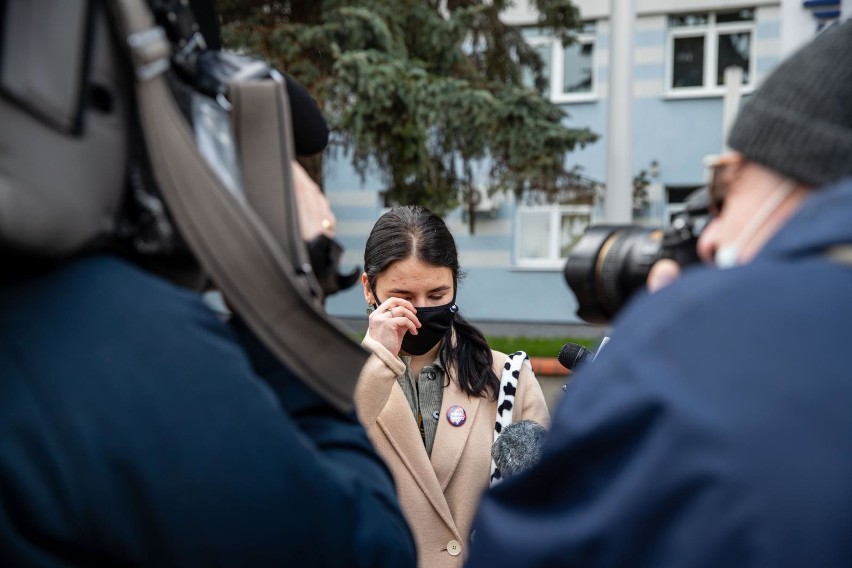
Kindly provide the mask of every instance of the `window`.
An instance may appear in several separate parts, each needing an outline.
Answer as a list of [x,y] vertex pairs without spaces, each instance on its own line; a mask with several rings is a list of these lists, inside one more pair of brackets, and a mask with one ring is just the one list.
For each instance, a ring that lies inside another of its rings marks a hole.
[[581,94],[588,94],[593,92],[594,63],[593,57],[594,51],[594,44],[592,39],[579,41],[562,49],[562,76],[560,95]]
[[742,9],[728,12],[670,15],[669,21],[667,84],[669,92],[683,94],[693,93],[700,94],[715,93],[722,94],[725,69],[730,66],[737,66],[743,69],[743,85],[752,86],[754,60],[753,53],[754,9]]
[[588,205],[543,205],[522,207],[518,209],[515,234],[516,246],[516,264],[520,266],[561,268],[565,261],[592,221],[592,207]]
[[666,193],[665,222],[666,226],[670,225],[675,216],[685,210],[687,200],[695,191],[703,189],[703,186],[695,185],[687,185],[685,186],[666,186]]
[[[549,88],[544,94],[556,103],[586,101],[595,99],[595,42],[594,37],[595,29],[593,24],[586,24],[573,43],[563,47],[561,40],[545,35],[540,35],[540,31],[535,29],[525,30],[524,34],[529,44],[536,49],[544,64],[544,74]],[[525,72],[524,81],[528,86],[533,87],[532,72]]]

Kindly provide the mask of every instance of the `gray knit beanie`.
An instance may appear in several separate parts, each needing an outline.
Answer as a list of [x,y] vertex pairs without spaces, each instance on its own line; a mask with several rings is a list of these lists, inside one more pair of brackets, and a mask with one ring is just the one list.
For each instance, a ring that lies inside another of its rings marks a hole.
[[811,42],[780,64],[768,77],[741,110],[729,134],[728,145],[748,158],[792,179],[817,188],[852,175],[852,19],[821,33]]

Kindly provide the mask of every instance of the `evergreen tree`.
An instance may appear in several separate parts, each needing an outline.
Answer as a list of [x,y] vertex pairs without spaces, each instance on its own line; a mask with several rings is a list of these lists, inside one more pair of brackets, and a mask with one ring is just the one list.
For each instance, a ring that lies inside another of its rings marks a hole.
[[[487,164],[489,192],[512,191],[519,195],[531,188],[552,196],[575,186],[576,171],[565,167],[566,154],[598,138],[590,130],[565,127],[566,113],[540,94],[545,84],[540,57],[524,41],[519,29],[504,24],[498,16],[513,3],[509,0],[299,0],[284,1],[218,0],[225,45],[257,54],[294,76],[308,88],[321,106],[332,129],[334,146],[347,152],[360,175],[375,167],[383,176],[389,202],[421,204],[441,214],[465,202],[472,209],[472,184],[477,164]],[[578,12],[569,0],[531,0],[541,17],[538,25],[569,44],[580,22]],[[538,89],[529,89],[522,81],[523,68],[531,69]]]

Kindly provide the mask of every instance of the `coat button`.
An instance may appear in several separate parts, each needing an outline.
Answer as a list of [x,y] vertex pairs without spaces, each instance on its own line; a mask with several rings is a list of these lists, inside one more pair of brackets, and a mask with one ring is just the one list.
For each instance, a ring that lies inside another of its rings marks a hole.
[[438,411],[433,411],[432,416],[432,418],[437,420],[440,416],[440,412]]
[[455,540],[450,540],[447,545],[447,550],[450,555],[454,556],[458,556],[461,552],[461,544]]

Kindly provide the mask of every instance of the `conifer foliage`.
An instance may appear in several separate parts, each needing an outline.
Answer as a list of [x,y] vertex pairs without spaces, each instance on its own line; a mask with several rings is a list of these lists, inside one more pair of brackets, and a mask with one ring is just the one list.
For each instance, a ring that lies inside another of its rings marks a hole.
[[[349,157],[360,175],[374,169],[381,173],[389,203],[420,204],[442,213],[462,204],[473,208],[472,182],[483,182],[491,192],[533,189],[556,195],[576,178],[566,163],[568,153],[598,138],[587,129],[566,127],[567,113],[540,94],[545,84],[540,57],[523,41],[520,29],[503,24],[499,15],[513,4],[510,0],[294,0],[288,1],[218,0],[225,45],[262,56],[306,85],[317,100],[332,128],[334,148]],[[530,0],[541,16],[538,25],[569,44],[580,22],[577,9],[569,0]],[[531,69],[538,90],[523,85],[522,69]]]

